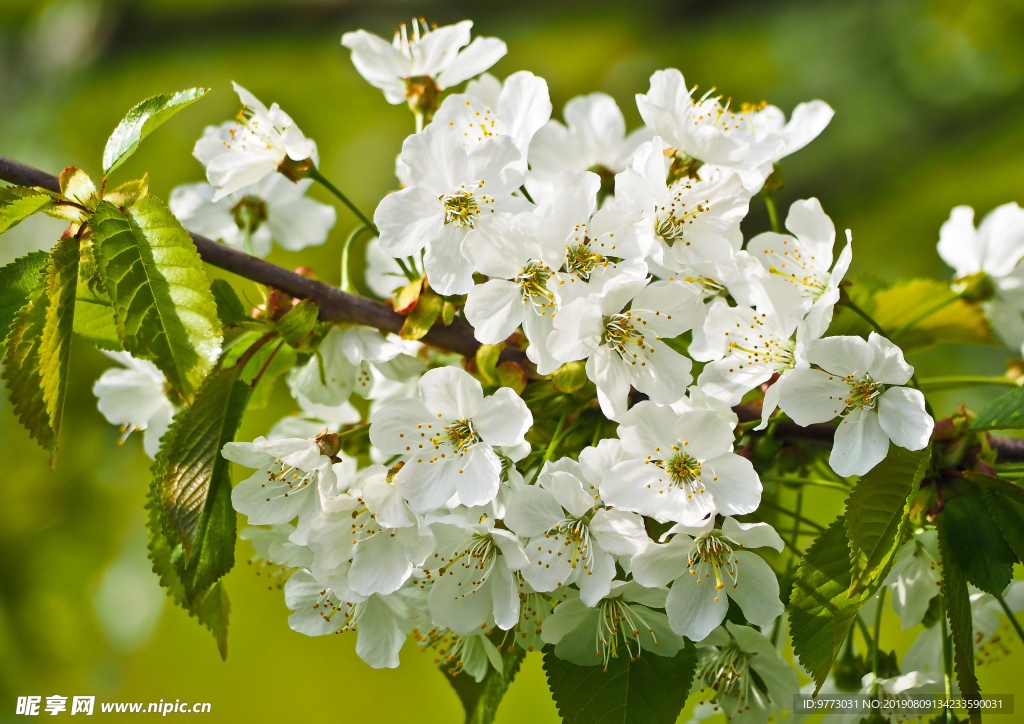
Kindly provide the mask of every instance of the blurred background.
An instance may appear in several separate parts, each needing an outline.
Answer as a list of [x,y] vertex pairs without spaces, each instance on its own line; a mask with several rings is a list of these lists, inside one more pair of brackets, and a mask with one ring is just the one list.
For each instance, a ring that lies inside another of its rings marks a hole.
[[[839,229],[852,228],[856,247],[852,274],[949,276],[934,250],[939,227],[954,205],[971,204],[980,216],[1005,201],[1024,201],[1024,0],[846,0],[830,2],[651,1],[646,3],[523,1],[474,5],[475,33],[506,39],[510,52],[493,70],[500,77],[524,68],[547,78],[556,115],[572,96],[601,89],[617,98],[631,129],[641,122],[633,100],[654,70],[674,65],[701,88],[717,87],[737,102],[768,100],[789,113],[799,101],[822,98],[835,107],[836,117],[818,140],[784,162],[785,187],[779,195],[782,214],[793,200],[817,195]],[[0,573],[0,721],[12,720],[17,695],[89,695],[122,701],[210,701],[209,721],[461,721],[461,707],[428,655],[407,646],[397,671],[373,671],[355,657],[353,636],[307,638],[288,630],[282,593],[246,564],[250,544],[240,541],[236,568],[227,578],[232,610],[228,660],[221,663],[212,637],[165,598],[146,560],[143,506],[150,467],[137,434],[118,446],[119,432],[97,413],[91,384],[111,361],[84,343],[77,344],[56,471],[12,416],[5,392],[0,403]],[[277,101],[319,145],[324,173],[369,213],[394,185],[394,159],[414,121],[404,106],[393,107],[357,75],[339,42],[342,32],[363,27],[387,38],[413,14],[443,25],[465,18],[465,6],[452,2],[232,0],[3,0],[0,15],[0,152],[54,173],[75,164],[98,176],[104,140],[128,108],[148,96],[198,85],[214,92],[154,133],[112,179],[121,182],[149,171],[152,191],[165,199],[174,185],[203,179],[190,150],[204,127],[233,117],[239,105],[229,83],[236,79],[267,103]],[[501,706],[499,722],[559,720],[535,654]],[[944,348],[911,359],[922,374],[1000,374],[1010,354],[1000,348]],[[341,207],[338,224],[325,246],[298,254],[276,251],[269,259],[290,267],[311,265],[326,282],[338,282],[340,246],[355,220]],[[0,265],[57,241],[61,225],[41,216],[0,238]],[[238,438],[251,440],[296,408],[281,383],[266,408],[248,412]],[[984,692],[1013,694],[1019,675],[1005,658],[986,663],[979,674]],[[826,523],[842,508],[842,495],[825,490],[814,501],[810,516]],[[890,615],[882,624],[888,647],[904,650],[915,636]],[[755,197],[743,229],[748,236],[768,228],[764,205]],[[1000,391],[978,389],[961,398],[976,408]],[[948,395],[932,400],[941,416],[961,399]],[[251,300],[255,292],[233,280]]]

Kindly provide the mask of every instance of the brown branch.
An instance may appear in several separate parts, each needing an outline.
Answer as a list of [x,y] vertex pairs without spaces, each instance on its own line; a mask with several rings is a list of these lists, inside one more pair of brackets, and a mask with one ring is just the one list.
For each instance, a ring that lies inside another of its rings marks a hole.
[[[297,298],[311,300],[318,305],[320,320],[350,322],[374,327],[383,331],[398,333],[406,318],[394,312],[392,308],[382,303],[342,291],[335,287],[293,272],[197,234],[191,234],[196,249],[204,262],[250,280],[273,288]],[[472,328],[456,319],[450,326],[435,326],[421,341],[471,358],[481,344],[475,339]],[[59,179],[52,175],[0,155],[0,180],[24,186],[34,186],[60,194]],[[525,362],[525,355],[518,349],[507,345],[501,356],[502,360]]]

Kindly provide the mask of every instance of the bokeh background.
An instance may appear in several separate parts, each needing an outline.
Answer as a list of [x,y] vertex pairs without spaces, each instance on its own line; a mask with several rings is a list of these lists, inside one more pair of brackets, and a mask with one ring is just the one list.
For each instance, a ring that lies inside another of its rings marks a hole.
[[[387,37],[412,14],[442,25],[472,15],[477,33],[505,38],[510,52],[494,69],[500,77],[524,68],[547,78],[556,114],[572,96],[602,89],[617,98],[631,128],[640,123],[633,99],[655,69],[674,66],[703,88],[714,86],[737,101],[766,99],[789,112],[799,101],[822,97],[836,109],[835,120],[813,145],[785,161],[780,206],[816,194],[839,227],[854,230],[854,274],[949,276],[934,250],[939,226],[954,205],[971,204],[980,215],[1009,200],[1024,201],[1024,0],[845,0],[830,2],[640,2],[527,0],[487,4],[260,0],[1,0],[0,5],[0,152],[55,173],[70,164],[98,174],[104,140],[128,108],[147,96],[201,84],[214,92],[152,135],[114,177],[124,181],[149,171],[152,191],[165,198],[176,184],[202,179],[202,168],[189,154],[204,126],[233,117],[238,106],[229,81],[237,80],[266,102],[278,101],[319,144],[324,171],[368,213],[393,185],[394,158],[413,122],[405,107],[392,107],[357,75],[339,41],[342,32],[363,27]],[[0,409],[0,721],[13,720],[16,695],[93,694],[106,701],[211,701],[210,721],[461,721],[460,705],[427,655],[407,646],[398,671],[373,671],[356,658],[351,635],[310,639],[288,630],[282,593],[246,565],[249,543],[239,542],[237,568],[227,577],[232,613],[228,661],[221,662],[211,636],[165,598],[146,560],[143,506],[150,465],[136,436],[119,446],[120,433],[97,413],[91,384],[111,362],[84,343],[77,343],[57,469],[17,424],[4,393]],[[557,722],[537,655],[533,655],[503,704],[498,721]],[[945,348],[912,358],[922,374],[1000,374],[1010,354],[999,348]],[[324,281],[338,282],[340,243],[356,222],[343,208],[327,245],[298,254],[276,251],[270,260],[288,266],[313,266]],[[0,264],[56,242],[60,225],[39,217],[0,239]],[[252,439],[295,408],[281,383],[265,409],[248,412],[239,439]],[[981,667],[983,691],[1019,693],[1019,665],[1004,657]],[[812,501],[810,516],[827,523],[841,508],[842,494],[822,490]],[[904,650],[913,639],[890,614],[882,624],[887,646]],[[743,229],[749,235],[768,228],[764,205],[755,197]],[[962,398],[975,407],[999,391],[978,389]],[[959,400],[949,395],[932,400],[943,415]]]

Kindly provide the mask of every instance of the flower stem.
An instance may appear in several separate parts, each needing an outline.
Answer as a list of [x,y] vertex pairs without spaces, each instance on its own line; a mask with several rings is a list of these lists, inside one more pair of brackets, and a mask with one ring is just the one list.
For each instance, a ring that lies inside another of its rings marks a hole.
[[839,490],[849,493],[850,487],[837,482],[810,478],[796,479],[780,477],[766,476],[761,476],[760,480],[764,481],[794,486],[809,485]]
[[352,230],[346,240],[343,247],[341,261],[341,287],[343,291],[354,294],[358,293],[351,278],[350,255],[351,248],[356,240],[368,227],[364,224],[360,224]]
[[846,300],[845,306],[862,318],[870,325],[881,335],[884,337],[889,338],[889,336],[885,330],[869,315],[851,300]]
[[379,233],[374,223],[350,200],[338,189],[315,167],[311,167],[308,172],[308,176],[319,182],[329,190],[357,216],[359,220],[376,234]]
[[569,410],[565,409],[562,413],[551,440],[541,461],[546,462],[550,460],[557,446],[561,439],[562,428],[569,414]]
[[414,272],[410,270],[402,259],[396,257],[395,260],[408,280],[408,281],[413,282],[419,278],[414,274]]
[[1021,641],[1024,642],[1024,630],[1016,619],[1015,615],[1006,602],[1002,595],[997,595],[993,596],[999,603]]
[[824,526],[793,512],[788,510],[783,507],[769,501],[762,499],[761,504],[762,507],[767,507],[779,511],[792,518],[812,527],[820,532],[825,530]]
[[371,424],[367,422],[367,424],[359,426],[350,430],[338,434],[338,442],[352,438],[369,431]]
[[762,191],[761,195],[764,199],[773,232],[782,234],[782,227],[779,219],[774,190],[768,193]]
[[416,111],[414,112],[415,124],[415,133],[419,133],[423,130],[424,122],[424,118],[422,112]]
[[972,376],[939,376],[941,377],[923,378],[919,381],[920,389],[938,390],[953,389],[963,387],[981,385],[996,385],[1016,388],[1020,385],[1014,380],[1004,377]]

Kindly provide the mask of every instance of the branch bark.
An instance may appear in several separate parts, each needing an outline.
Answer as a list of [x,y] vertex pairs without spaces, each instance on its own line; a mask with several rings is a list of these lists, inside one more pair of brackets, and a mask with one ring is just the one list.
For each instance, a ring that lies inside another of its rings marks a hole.
[[[374,327],[383,331],[398,333],[406,318],[394,312],[392,308],[379,302],[344,292],[337,288],[236,250],[228,246],[196,234],[190,234],[203,261],[247,279],[269,286],[297,298],[314,300],[320,311],[320,318],[329,321],[345,321]],[[475,340],[472,328],[456,319],[450,326],[435,327],[423,338],[424,342],[471,358],[481,344]],[[0,155],[0,180],[19,185],[38,187],[60,194],[59,179],[53,175]],[[811,440],[832,444],[836,426],[820,424],[801,427],[787,420],[778,425],[776,433],[786,438]],[[999,453],[1000,462],[1024,461],[1024,440],[991,436],[991,444]],[[760,418],[760,406],[739,406],[734,408],[742,422]],[[525,355],[517,348],[505,347],[500,359],[524,363]]]
[[[406,318],[385,304],[343,291],[337,288],[236,250],[226,245],[196,234],[191,234],[195,246],[204,262],[250,280],[269,286],[297,298],[311,300],[318,305],[321,320],[350,322],[374,327],[386,332],[399,332]],[[456,319],[450,326],[433,327],[421,341],[469,357],[473,356],[480,345],[474,336],[472,328]],[[0,180],[24,186],[37,187],[57,193],[61,192],[58,177],[0,155]],[[518,348],[506,347],[501,356],[502,361],[509,360],[523,363],[526,357]]]

